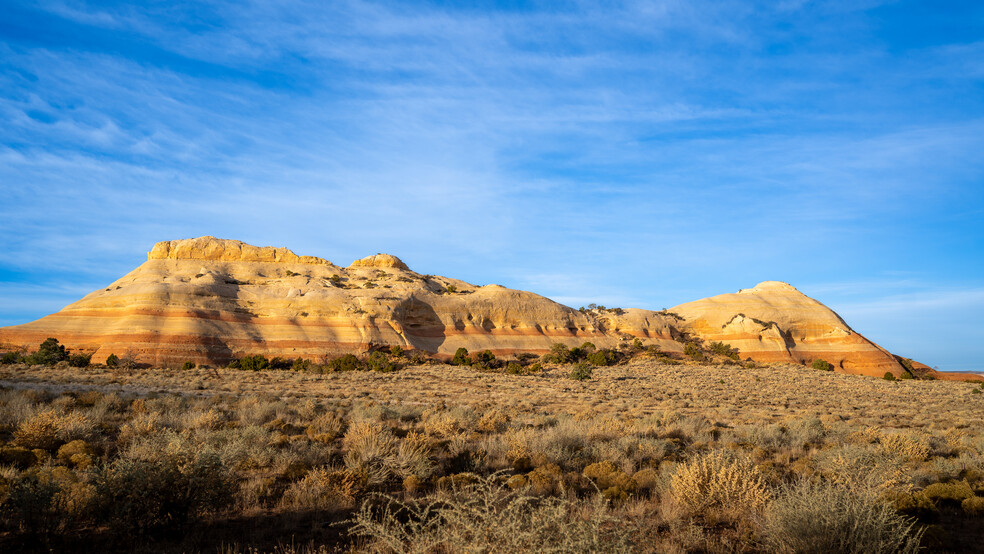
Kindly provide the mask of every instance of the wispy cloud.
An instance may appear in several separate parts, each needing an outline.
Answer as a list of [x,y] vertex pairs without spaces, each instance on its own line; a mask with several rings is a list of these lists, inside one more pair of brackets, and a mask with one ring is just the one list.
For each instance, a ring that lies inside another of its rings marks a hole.
[[[63,0],[12,6],[0,31],[0,239],[0,268],[25,280],[72,281],[96,288],[137,264],[154,241],[209,234],[280,246],[346,263],[367,253],[390,250],[421,271],[533,289],[565,302],[660,308],[776,278],[797,283],[868,282],[896,269],[913,271],[901,280],[972,289],[980,288],[984,160],[984,106],[979,101],[980,40],[909,40],[922,26],[901,16],[895,4],[843,2],[752,6],[743,2],[630,2],[522,6],[510,10],[380,2],[206,2],[176,5],[115,5]],[[18,302],[24,291],[0,284],[0,302]],[[820,284],[817,293],[844,300],[846,294]],[[866,335],[895,332],[878,322]]]

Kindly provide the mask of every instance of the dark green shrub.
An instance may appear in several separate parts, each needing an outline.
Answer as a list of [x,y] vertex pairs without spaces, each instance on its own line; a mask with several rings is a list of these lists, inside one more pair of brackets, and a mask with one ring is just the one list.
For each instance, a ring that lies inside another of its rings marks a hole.
[[484,350],[484,351],[477,353],[474,362],[483,364],[490,367],[494,367],[496,364],[496,358],[494,354],[489,350]]
[[198,517],[226,506],[232,501],[235,489],[232,474],[216,454],[200,453],[193,460],[185,461],[163,454],[160,459],[150,460],[118,459],[105,468],[98,478],[96,487],[102,500],[102,514],[118,528],[139,533],[174,524],[180,524],[192,517]]
[[362,364],[356,356],[352,354],[347,354],[334,359],[329,362],[327,366],[330,371],[352,371],[362,369]]
[[722,342],[711,342],[708,346],[709,350],[714,354],[724,356],[736,361],[740,359],[738,348],[734,348],[730,345]]
[[68,362],[71,367],[81,368],[88,367],[90,363],[92,355],[91,353],[87,354],[83,354],[74,354],[69,356]]
[[392,362],[384,352],[380,351],[376,351],[371,353],[366,362],[367,368],[373,371],[384,372],[391,372],[400,369],[400,366]]
[[884,380],[889,381],[895,381],[896,379],[895,375],[894,374],[890,372],[886,372],[883,377]]
[[404,351],[401,346],[397,345],[393,345],[390,349],[390,355],[396,358],[400,358],[404,356]]
[[105,364],[107,367],[114,368],[119,365],[119,359],[117,355],[112,353],[106,358]]
[[311,361],[303,358],[296,358],[293,362],[291,368],[294,371],[306,371],[310,370],[312,365]]
[[459,347],[456,351],[451,361],[451,365],[471,365],[472,361],[468,355],[468,351],[463,347]]
[[543,356],[542,360],[547,363],[568,364],[574,362],[574,357],[569,348],[565,345],[561,343],[554,343],[551,347],[551,352]]
[[258,354],[257,355],[247,356],[244,357],[231,364],[230,367],[246,371],[257,371],[268,368],[270,364],[265,356]]
[[286,370],[291,369],[294,363],[294,359],[279,357],[275,357],[269,361],[269,368],[276,370]]
[[525,369],[522,365],[517,362],[512,361],[507,364],[506,369],[506,373],[510,374],[517,375],[525,373]]
[[707,358],[702,349],[696,343],[692,342],[686,342],[684,349],[684,354],[696,361],[705,361]]
[[186,371],[189,370],[195,369],[196,365],[195,363],[190,361],[187,361],[183,364],[181,369]]
[[332,275],[328,280],[335,286],[340,286],[342,281],[342,279],[339,275],[335,274],[337,275]]
[[60,344],[56,338],[47,338],[39,347],[37,351],[26,357],[25,361],[30,364],[45,365],[53,365],[58,362],[67,360],[69,356],[64,346]]
[[16,352],[5,352],[0,359],[0,364],[6,365],[19,363],[23,361],[23,356]]
[[591,365],[586,362],[580,362],[575,364],[569,374],[570,379],[581,381],[591,379],[593,370]]
[[446,292],[449,294],[453,294],[457,292],[457,289],[455,285],[448,285],[446,288]]
[[603,349],[598,351],[587,354],[586,359],[590,364],[597,366],[607,366],[615,364],[618,360],[618,356],[617,353],[609,349]]
[[810,366],[814,369],[824,371],[831,371],[834,369],[832,364],[822,359],[815,359]]

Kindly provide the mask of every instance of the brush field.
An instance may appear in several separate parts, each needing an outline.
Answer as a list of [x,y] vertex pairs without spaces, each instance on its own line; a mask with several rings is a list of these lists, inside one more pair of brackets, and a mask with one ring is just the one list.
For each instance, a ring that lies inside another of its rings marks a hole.
[[621,365],[593,368],[590,379],[572,380],[570,366],[549,364],[533,375],[516,375],[430,362],[390,372],[202,369],[123,369],[0,365],[0,550],[95,550],[194,552],[427,552],[606,551],[672,552],[975,551],[984,541],[984,398],[980,384],[915,379],[894,381],[824,372],[798,366],[662,361],[639,356]]

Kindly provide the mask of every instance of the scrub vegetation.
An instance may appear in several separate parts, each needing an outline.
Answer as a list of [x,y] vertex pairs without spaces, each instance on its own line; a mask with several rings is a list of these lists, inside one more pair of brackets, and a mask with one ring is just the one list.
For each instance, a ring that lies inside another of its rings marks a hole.
[[881,379],[846,375],[789,364],[745,364],[724,344],[699,351],[704,360],[675,359],[643,344],[631,344],[598,356],[595,347],[557,348],[544,355],[496,356],[489,352],[457,352],[454,366],[400,348],[316,362],[245,357],[229,368],[72,367],[55,344],[47,347],[61,359],[53,364],[0,364],[0,549],[6,551],[371,552],[636,552],[914,552],[918,549],[972,551],[984,538],[984,401],[978,386],[960,382]]

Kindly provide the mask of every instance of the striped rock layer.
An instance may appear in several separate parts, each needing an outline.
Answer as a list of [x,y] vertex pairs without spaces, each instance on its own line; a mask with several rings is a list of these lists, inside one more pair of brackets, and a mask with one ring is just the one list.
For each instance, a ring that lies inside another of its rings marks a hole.
[[93,352],[93,362],[101,362],[110,354],[131,354],[141,362],[163,367],[186,362],[222,364],[247,354],[315,359],[343,352],[363,352],[373,347],[397,345],[448,356],[461,346],[471,351],[488,349],[497,354],[549,351],[551,344],[579,345],[588,340],[601,349],[638,338],[667,352],[682,352],[681,335],[688,334],[710,341],[722,341],[738,348],[742,357],[764,362],[779,361],[806,362],[822,357],[843,372],[882,376],[887,370],[901,376],[903,369],[892,355],[855,332],[831,310],[784,283],[766,282],[749,289],[684,304],[664,312],[628,308],[622,313],[575,310],[538,295],[496,285],[476,286],[459,280],[415,273],[394,256],[379,253],[341,268],[322,258],[299,256],[284,248],[256,247],[237,241],[205,237],[159,243],[149,252],[147,261],[103,290],[96,291],[56,313],[30,323],[0,329],[0,345],[34,348],[47,337],[55,337],[72,350]]

